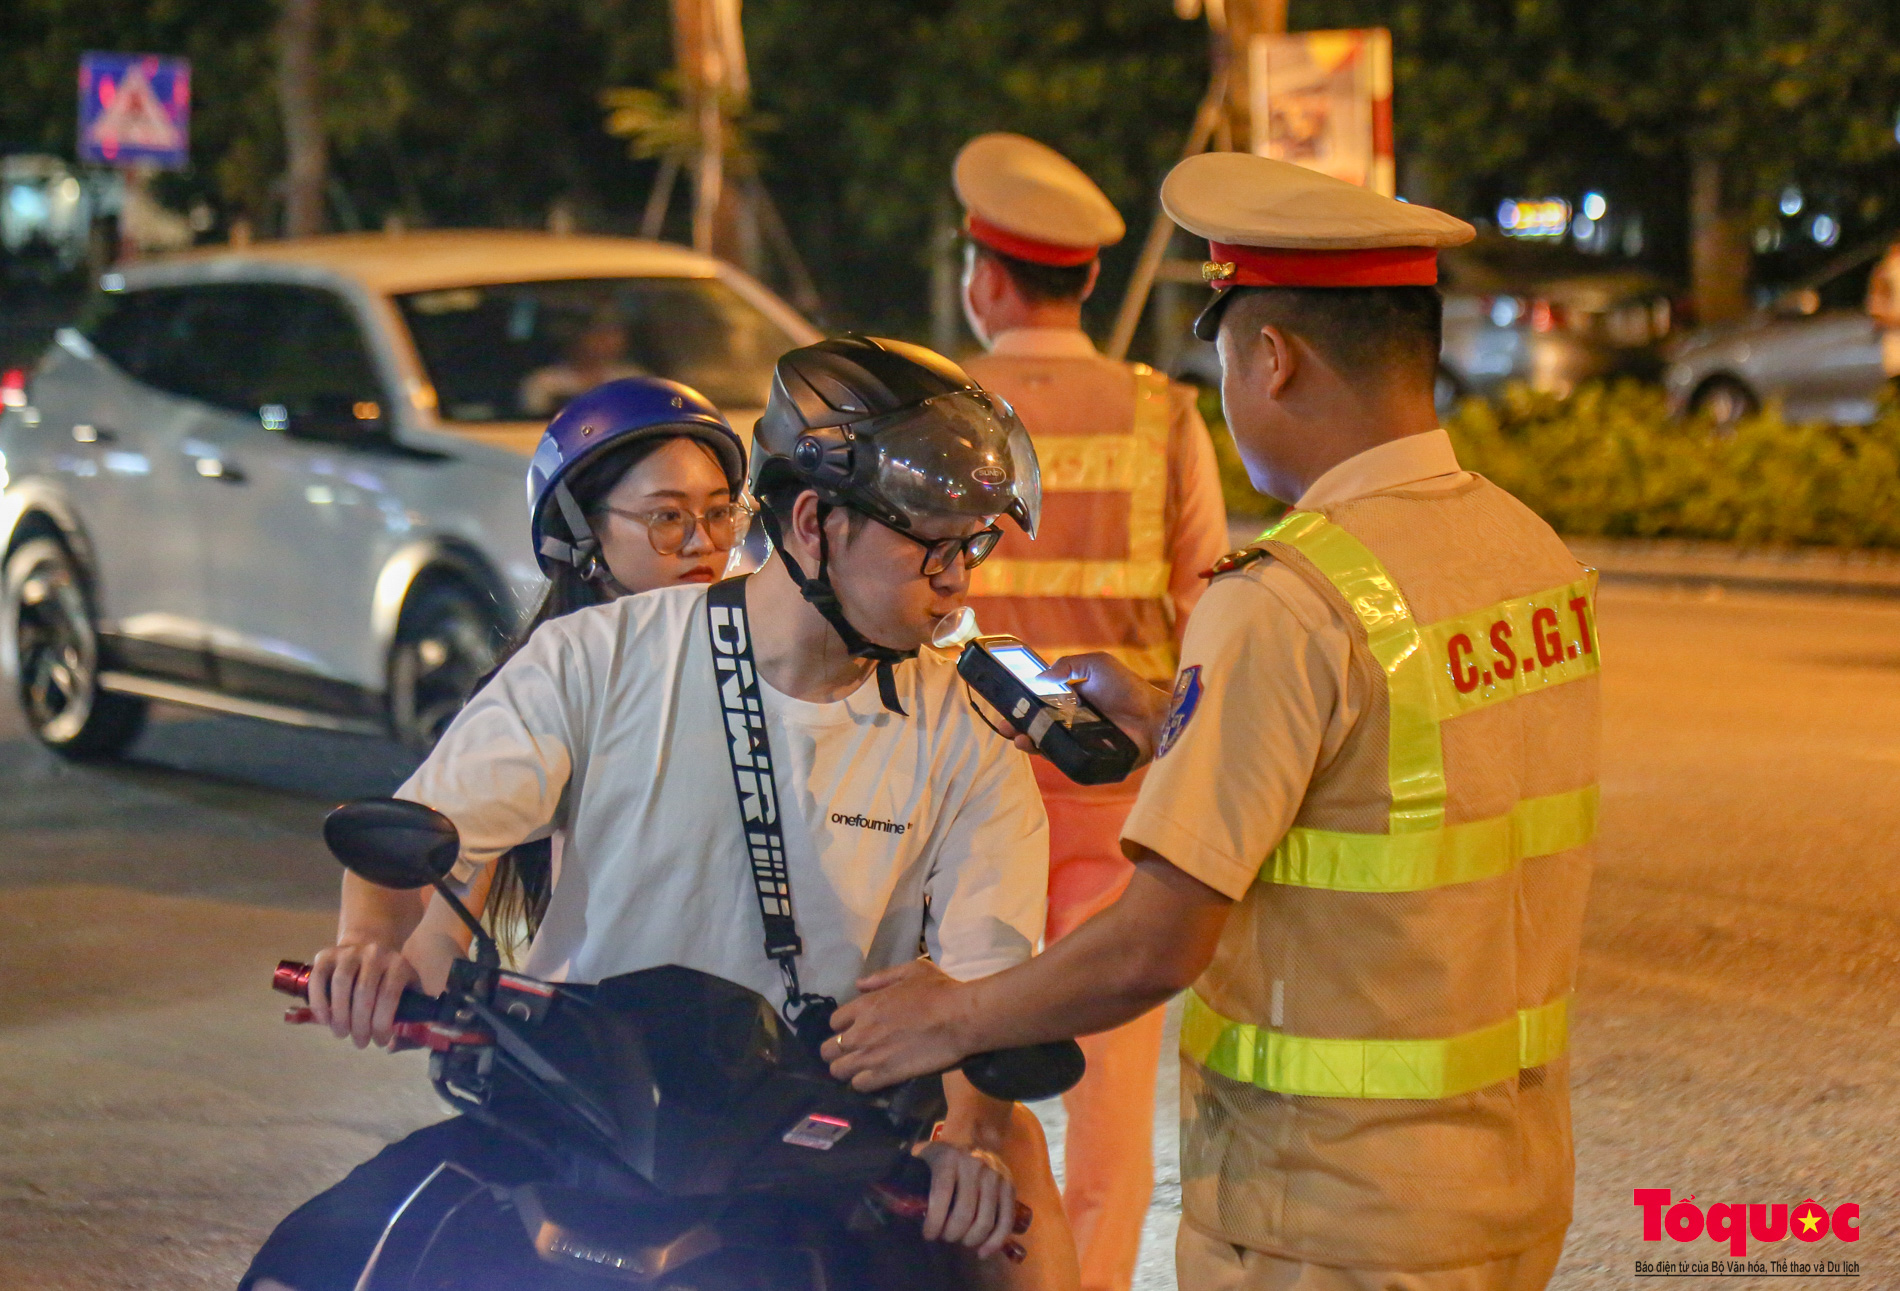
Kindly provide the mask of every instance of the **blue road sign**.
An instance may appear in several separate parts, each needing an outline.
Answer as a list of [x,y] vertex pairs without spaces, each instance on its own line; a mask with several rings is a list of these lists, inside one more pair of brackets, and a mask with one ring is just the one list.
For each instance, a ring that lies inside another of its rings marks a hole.
[[125,54],[90,51],[82,54],[79,72],[79,157],[82,161],[122,166],[142,163],[180,170],[189,164],[190,67],[187,59],[145,54]]

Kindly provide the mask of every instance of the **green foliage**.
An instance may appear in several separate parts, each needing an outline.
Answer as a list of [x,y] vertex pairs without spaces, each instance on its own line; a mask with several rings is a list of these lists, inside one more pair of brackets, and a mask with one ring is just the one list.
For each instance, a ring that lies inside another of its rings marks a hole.
[[[1900,101],[1900,7],[1887,0],[1294,0],[1290,13],[1295,27],[1383,25],[1393,29],[1398,149],[1419,197],[1471,210],[1507,176],[1517,193],[1592,181],[1608,162],[1629,183],[1686,186],[1685,157],[1703,153],[1723,160],[1732,202],[1766,217],[1781,185],[1811,177],[1862,194],[1875,209],[1862,218],[1893,218],[1894,112]],[[1649,159],[1650,171],[1624,169],[1631,156]]]
[[[660,78],[663,89],[628,87],[605,89],[599,99],[605,114],[604,128],[609,135],[627,140],[630,155],[639,159],[670,158],[685,164],[699,148],[701,135],[697,117],[681,95],[678,74],[670,73]],[[734,96],[721,95],[725,133],[724,162],[727,173],[755,174],[759,162],[757,137],[774,129],[777,123],[753,111]]]
[[[619,0],[323,0],[323,106],[340,208],[360,213],[367,224],[398,211],[414,224],[538,224],[556,196],[595,211],[617,200],[637,209],[639,169],[602,129],[597,94],[610,84],[655,80],[672,59],[666,6]],[[6,0],[0,17],[0,151],[42,150],[70,158],[75,148],[75,75],[80,51],[93,49],[182,54],[193,64],[192,170],[164,181],[160,191],[175,205],[202,195],[227,215],[246,215],[269,233],[283,161],[273,33],[279,7],[270,0]]]
[[[1722,434],[1704,420],[1673,418],[1660,389],[1631,382],[1587,386],[1566,400],[1513,385],[1494,401],[1468,400],[1445,422],[1463,465],[1509,490],[1563,534],[1582,537],[1706,539],[1752,545],[1817,545],[1841,547],[1900,547],[1900,401],[1890,401],[1880,420],[1866,427],[1787,422],[1774,407]],[[1213,435],[1228,515],[1272,518],[1285,508],[1253,489],[1223,420],[1217,390],[1201,393],[1200,407]]]
[[[1719,154],[1739,201],[1766,203],[1789,181],[1871,228],[1894,219],[1900,158],[1891,134],[1900,92],[1900,7],[1891,0],[1295,0],[1295,28],[1383,25],[1393,30],[1399,151],[1409,195],[1481,212],[1505,192],[1611,190],[1657,227],[1681,213],[1687,154]],[[1099,332],[1111,312],[1208,75],[1207,23],[1177,19],[1166,0],[925,0],[869,5],[840,0],[749,0],[744,20],[758,111],[752,120],[759,167],[839,323],[915,335],[924,330],[934,234],[955,217],[948,165],[962,142],[985,129],[1021,130],[1064,150],[1097,179],[1128,221],[1131,237],[1110,252],[1088,322]],[[612,106],[643,157],[680,147],[690,135],[664,85],[672,54],[667,6],[650,0],[324,0],[324,86],[338,201],[371,225],[396,212],[413,224],[537,224],[563,199],[589,228],[631,230],[656,168],[605,131],[600,95],[614,86],[645,88]],[[200,196],[270,232],[283,158],[276,103],[273,0],[6,0],[0,13],[0,149],[72,153],[75,61],[84,48],[185,54],[194,63],[194,171],[160,188],[175,206]]]
[[1788,422],[1773,408],[1721,434],[1705,421],[1671,419],[1661,391],[1632,383],[1588,386],[1564,401],[1513,386],[1495,402],[1467,401],[1447,423],[1462,463],[1511,491],[1562,533],[1579,536],[1700,538],[1744,543],[1900,547],[1900,409],[1890,408],[1875,424],[1859,427]]
[[750,0],[744,14],[757,104],[780,124],[767,145],[763,172],[826,295],[853,326],[921,335],[928,312],[928,272],[934,230],[956,216],[949,171],[956,151],[969,137],[993,129],[1029,134],[1068,154],[1100,184],[1128,222],[1131,236],[1105,259],[1105,279],[1090,310],[1094,324],[1110,314],[1154,208],[1159,181],[1178,152],[1207,79],[1207,26],[1175,18],[1166,0],[1061,0],[1037,5],[1015,0],[930,0],[924,3],[865,5],[833,0]]
[[199,175],[187,178],[182,187],[221,196],[263,187],[280,166],[269,34],[276,10],[270,0],[231,0],[206,6],[182,0],[6,0],[0,12],[0,151],[43,151],[71,158],[76,147],[76,73],[81,52],[91,50],[150,52],[187,56],[193,65],[193,155],[208,160]]

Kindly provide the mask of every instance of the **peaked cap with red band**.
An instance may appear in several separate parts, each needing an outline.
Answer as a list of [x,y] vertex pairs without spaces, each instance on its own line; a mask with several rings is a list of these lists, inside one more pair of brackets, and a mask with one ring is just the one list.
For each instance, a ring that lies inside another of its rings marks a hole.
[[975,242],[1015,259],[1059,267],[1083,265],[1095,259],[1101,247],[1121,241],[1126,226],[1113,205],[1088,176],[1060,153],[1022,135],[992,132],[970,140],[957,155],[953,173],[955,191],[966,212],[965,230]]
[[1214,340],[1229,287],[1335,288],[1436,285],[1438,249],[1472,241],[1476,232],[1468,223],[1431,208],[1398,201],[1295,164],[1242,153],[1206,153],[1183,161],[1166,177],[1160,194],[1164,209],[1178,225],[1209,240],[1211,254],[1202,274],[1218,294],[1195,322],[1194,333],[1203,340]]

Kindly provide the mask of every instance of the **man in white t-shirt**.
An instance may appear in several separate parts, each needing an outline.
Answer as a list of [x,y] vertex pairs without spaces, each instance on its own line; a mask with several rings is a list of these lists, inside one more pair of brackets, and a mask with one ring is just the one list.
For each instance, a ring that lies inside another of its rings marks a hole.
[[[963,607],[970,571],[995,546],[1004,514],[1033,534],[1040,501],[1034,452],[1016,416],[937,354],[898,342],[846,336],[781,358],[770,405],[755,437],[753,483],[778,554],[743,589],[801,950],[793,965],[802,992],[848,1000],[859,977],[915,959],[920,945],[953,977],[982,978],[1029,958],[1042,929],[1047,871],[1047,824],[1027,758],[975,718],[949,656],[921,648]],[[704,587],[682,586],[628,596],[547,622],[468,704],[399,795],[443,811],[463,840],[456,877],[467,884],[508,848],[551,835],[558,840],[552,896],[523,966],[530,975],[582,983],[669,963],[707,971],[789,1004],[787,977],[765,952],[762,917],[729,757]],[[396,1000],[407,985],[439,989],[458,946],[440,902],[425,913],[425,893],[393,893],[347,875],[338,945],[315,957],[310,1008],[340,1036],[389,1043]],[[1010,1106],[984,1100],[959,1079],[945,1081],[965,1143],[926,1146],[935,1184],[925,1234],[994,1255],[1011,1233],[1015,1192],[993,1152],[1009,1134]],[[354,1239],[372,1205],[348,1197],[356,1175],[281,1225],[271,1244],[290,1250]],[[287,1277],[265,1246],[245,1286],[324,1287],[322,1276]]]

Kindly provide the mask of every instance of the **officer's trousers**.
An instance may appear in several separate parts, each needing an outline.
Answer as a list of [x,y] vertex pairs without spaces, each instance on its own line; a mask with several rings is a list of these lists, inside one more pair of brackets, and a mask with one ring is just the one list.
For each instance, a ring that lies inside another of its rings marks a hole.
[[1562,1233],[1524,1252],[1481,1264],[1440,1270],[1418,1271],[1342,1268],[1289,1259],[1235,1245],[1205,1233],[1184,1220],[1177,1239],[1176,1262],[1179,1291],[1543,1291],[1557,1267],[1565,1241]]
[[[1129,1291],[1153,1185],[1153,1111],[1164,1016],[1160,1008],[1114,1030],[1080,1039],[1087,1061],[1087,1075],[1064,1099],[1068,1120],[1064,1157],[1064,1207],[1076,1240],[1082,1291]],[[1119,835],[1131,803],[1126,800],[1091,801],[1050,793],[1044,798],[1051,825],[1051,870],[1047,940],[1054,942],[1118,898],[1133,876],[1133,866],[1120,854]]]

